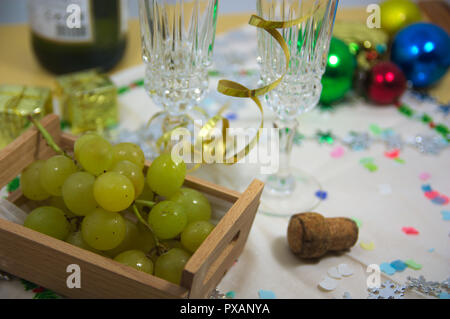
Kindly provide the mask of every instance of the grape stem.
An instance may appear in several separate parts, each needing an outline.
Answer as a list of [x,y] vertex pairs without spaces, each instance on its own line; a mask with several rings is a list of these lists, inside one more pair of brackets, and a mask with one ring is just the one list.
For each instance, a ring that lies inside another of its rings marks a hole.
[[[146,222],[140,213],[138,208],[136,205],[136,203],[143,202],[147,202],[145,201],[141,201],[139,200],[134,203],[132,207],[133,207],[133,211],[136,216],[140,222],[146,226],[150,231],[153,237],[156,246],[158,251],[158,255],[160,255],[164,253],[167,249],[164,245],[160,243],[159,239],[158,239],[150,225]],[[147,203],[153,203],[153,205],[156,203],[150,202]]]
[[29,121],[33,123],[33,124],[38,130],[40,132],[47,143],[55,152],[65,156],[73,160],[71,156],[69,155],[57,145],[50,133],[48,132],[40,122],[30,115],[28,115],[28,117]]

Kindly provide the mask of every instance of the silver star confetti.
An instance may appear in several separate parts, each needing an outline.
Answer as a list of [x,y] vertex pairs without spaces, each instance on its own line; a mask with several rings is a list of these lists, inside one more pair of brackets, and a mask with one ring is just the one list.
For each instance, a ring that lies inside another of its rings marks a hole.
[[412,144],[422,153],[427,154],[433,154],[435,155],[440,153],[444,148],[448,146],[448,144],[446,140],[440,136],[435,134],[431,135],[416,135]]
[[380,288],[370,288],[368,289],[369,293],[368,299],[403,299],[406,288],[406,286],[399,286],[395,284],[392,281],[388,280],[387,281],[381,284]]
[[215,289],[211,294],[209,298],[210,299],[230,299],[230,298],[226,296],[227,295],[222,293],[217,289]]
[[404,143],[403,139],[400,134],[395,133],[393,130],[389,129],[382,131],[380,138],[381,138],[382,142],[383,140],[389,150],[396,149],[402,149],[404,145]]
[[406,287],[409,289],[415,289],[424,294],[430,296],[438,297],[443,291],[450,292],[450,277],[446,280],[442,282],[432,281],[427,281],[423,275],[418,278],[414,278],[409,276],[407,278]]
[[369,134],[366,132],[350,132],[342,141],[349,146],[352,150],[357,151],[364,150],[368,149],[371,145],[373,141]]

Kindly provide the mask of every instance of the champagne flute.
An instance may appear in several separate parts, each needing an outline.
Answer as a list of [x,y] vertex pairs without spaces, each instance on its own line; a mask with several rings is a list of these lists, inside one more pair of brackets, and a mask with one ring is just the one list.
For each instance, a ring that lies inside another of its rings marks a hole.
[[[276,113],[277,117],[273,124],[275,128],[279,128],[280,162],[278,172],[265,178],[266,184],[261,204],[262,211],[268,214],[280,216],[288,216],[301,211],[307,211],[315,207],[319,200],[315,195],[316,191],[320,189],[320,185],[315,178],[297,169],[290,168],[290,155],[292,150],[293,140],[299,124],[296,117],[313,109],[318,103],[322,90],[321,80],[326,68],[330,43],[338,4],[338,0],[257,0],[257,11],[259,16],[270,21],[285,21],[306,17],[302,23],[289,28],[279,30],[288,45],[291,54],[288,72],[279,86],[266,95],[265,99],[271,109]],[[284,52],[272,36],[263,30],[258,30],[258,47],[259,55],[258,60],[261,70],[261,78],[264,84],[268,84],[281,77],[285,69],[286,64]]]
[[160,153],[170,148],[170,141],[159,143],[166,134],[179,127],[184,127],[192,131],[193,125],[192,108],[202,100],[207,92],[209,83],[207,69],[211,64],[214,45],[217,18],[218,0],[139,0],[139,9],[143,59],[146,66],[145,81],[145,87],[147,92],[156,104],[163,107],[164,111],[156,114],[150,121],[148,138],[151,143],[153,151],[152,157],[156,157]]

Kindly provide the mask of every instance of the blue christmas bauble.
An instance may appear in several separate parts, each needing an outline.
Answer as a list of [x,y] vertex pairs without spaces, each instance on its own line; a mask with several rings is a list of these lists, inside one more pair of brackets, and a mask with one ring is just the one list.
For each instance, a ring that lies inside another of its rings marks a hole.
[[416,23],[405,28],[398,33],[393,42],[391,53],[391,60],[401,68],[408,80],[412,81],[414,86],[419,88],[429,86],[437,82],[446,72],[450,64],[450,37],[444,30],[436,25],[429,23]]

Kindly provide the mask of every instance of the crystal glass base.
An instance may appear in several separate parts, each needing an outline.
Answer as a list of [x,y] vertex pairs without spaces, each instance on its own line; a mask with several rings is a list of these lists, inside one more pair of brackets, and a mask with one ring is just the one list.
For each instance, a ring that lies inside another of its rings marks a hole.
[[146,137],[146,143],[150,151],[148,155],[148,160],[153,160],[162,153],[166,151],[171,150],[174,145],[180,141],[176,140],[174,142],[171,138],[171,132],[178,128],[183,128],[190,132],[191,139],[191,143],[195,143],[195,136],[194,131],[195,125],[200,125],[198,129],[206,122],[206,118],[205,114],[194,109],[189,112],[190,113],[175,116],[170,114],[167,112],[160,112],[149,121],[147,125],[145,137]]
[[291,175],[285,178],[278,178],[272,175],[265,178],[265,188],[261,198],[260,211],[261,213],[272,216],[284,217],[288,217],[294,214],[305,212],[309,212],[315,209],[319,205],[320,199],[316,196],[316,192],[321,190],[321,185],[315,178],[295,168],[290,168]]

